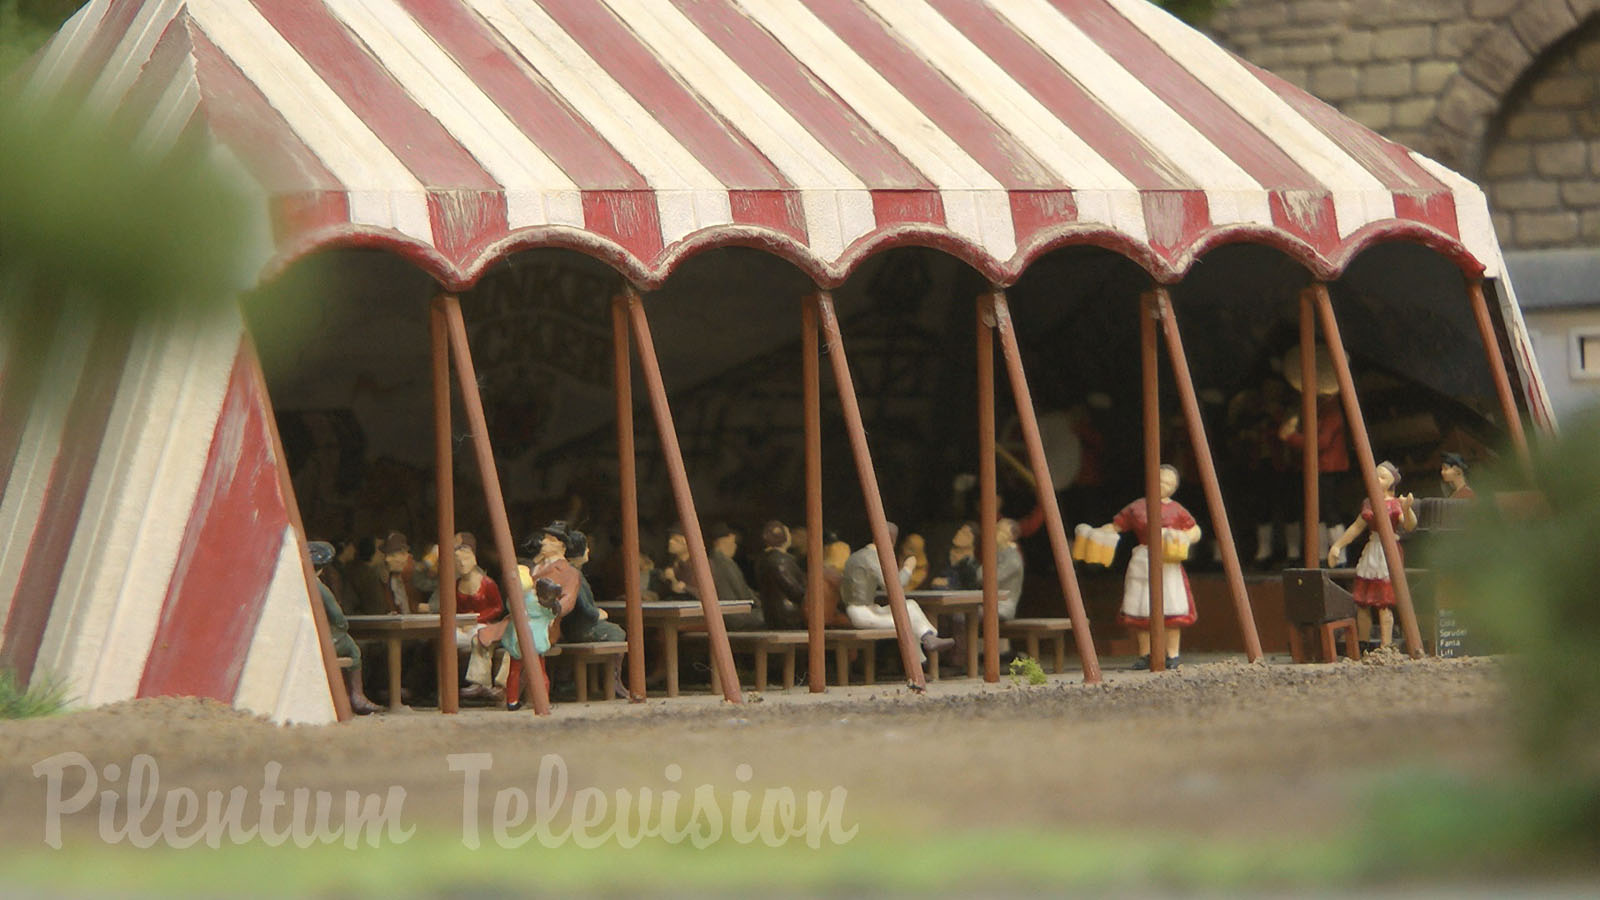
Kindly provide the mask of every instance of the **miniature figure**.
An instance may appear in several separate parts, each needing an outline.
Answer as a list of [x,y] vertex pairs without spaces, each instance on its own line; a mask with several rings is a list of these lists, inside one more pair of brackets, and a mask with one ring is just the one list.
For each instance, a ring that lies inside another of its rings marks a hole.
[[[1319,547],[1325,546],[1340,530],[1332,504],[1336,501],[1339,485],[1350,468],[1350,459],[1346,423],[1338,392],[1337,379],[1326,351],[1319,348],[1315,361],[1317,377],[1316,391],[1318,487],[1319,508],[1318,513]],[[1279,429],[1279,437],[1291,447],[1303,454],[1306,442],[1299,415],[1291,411]],[[1283,360],[1283,376],[1292,388],[1303,392],[1300,347],[1294,346],[1286,353]],[[1291,560],[1299,558],[1300,528],[1291,521],[1288,530],[1288,555]]]
[[[542,578],[535,582],[528,566],[519,564],[518,569],[522,599],[527,611],[531,637],[534,644],[535,657],[543,672],[544,664],[542,658],[550,649],[563,590],[561,584],[549,578]],[[510,660],[506,693],[506,707],[509,712],[521,709],[520,694],[522,677],[523,654],[514,628],[507,628],[501,642]]]
[[[460,693],[461,699],[487,699],[495,696],[495,687],[491,682],[493,655],[493,641],[474,640],[487,627],[499,622],[505,614],[505,607],[497,583],[480,568],[476,555],[477,543],[472,533],[462,532],[455,535],[454,555],[457,574],[457,613],[477,615],[477,622],[457,628],[457,650],[471,654],[465,676],[468,685]],[[437,611],[438,595],[436,591],[430,599],[429,608]]]
[[805,613],[806,577],[799,563],[790,552],[791,532],[782,522],[772,520],[763,527],[762,536],[765,547],[755,566],[763,617],[770,629],[804,629],[806,625]]
[[332,545],[321,541],[312,541],[307,545],[317,577],[317,585],[326,616],[335,654],[341,658],[350,658],[354,664],[344,671],[352,713],[363,715],[377,712],[380,708],[366,697],[364,692],[362,670],[362,657],[358,644],[348,635],[348,623],[331,590],[322,580],[329,564],[334,560],[335,552]]
[[898,556],[903,564],[908,558],[916,560],[910,579],[905,586],[906,590],[917,590],[927,582],[930,570],[930,565],[926,552],[925,540],[921,534],[910,533],[900,542]]
[[1446,496],[1450,499],[1471,499],[1476,496],[1467,479],[1469,467],[1462,455],[1454,453],[1444,453],[1442,457],[1441,470],[1441,478],[1448,492]]
[[[1158,547],[1161,555],[1162,599],[1167,646],[1166,667],[1174,670],[1181,664],[1180,646],[1182,629],[1193,624],[1197,619],[1193,595],[1182,561],[1187,558],[1189,546],[1200,539],[1201,531],[1193,516],[1182,505],[1171,499],[1179,484],[1178,470],[1169,464],[1160,466],[1160,498],[1162,506]],[[1134,632],[1141,658],[1131,668],[1146,671],[1151,665],[1149,573],[1150,533],[1146,499],[1140,498],[1128,504],[1103,529],[1119,533],[1133,531],[1139,543],[1132,553],[1125,578],[1123,605],[1117,621]]]
[[[1354,601],[1357,606],[1357,630],[1364,640],[1370,633],[1372,625],[1372,609],[1377,608],[1379,619],[1379,648],[1387,648],[1392,642],[1395,598],[1386,557],[1374,523],[1375,517],[1370,500],[1363,500],[1361,516],[1349,526],[1330,548],[1327,561],[1330,568],[1337,566],[1345,548],[1364,532],[1370,529],[1372,533],[1357,563],[1353,594]],[[1396,498],[1395,490],[1400,481],[1400,473],[1393,463],[1384,460],[1377,468],[1377,479],[1384,493],[1386,512],[1397,536],[1403,531],[1409,532],[1417,527],[1417,517],[1413,507],[1416,498],[1409,494]]]
[[[875,544],[870,542],[849,556],[844,568],[841,588],[842,602],[852,627],[862,629],[895,627],[889,605],[879,602],[878,597],[887,587]],[[906,605],[913,636],[918,637],[923,652],[941,651],[952,648],[955,642],[949,638],[939,636],[936,629],[916,602],[908,599]],[[909,580],[915,560],[909,558],[898,573],[902,586]],[[891,521],[888,525],[889,539],[892,545],[898,536],[898,526]]]
[[975,590],[981,587],[979,565],[974,554],[978,525],[973,522],[963,522],[952,538],[948,556],[949,565],[929,583],[933,589]]
[[422,601],[423,593],[415,584],[415,564],[405,535],[399,532],[391,532],[380,547],[384,559],[385,579],[389,595],[387,612],[405,614],[413,613]]
[[1017,542],[1020,530],[1018,523],[1013,519],[1003,518],[996,525],[997,558],[997,581],[1001,596],[998,603],[998,613],[1000,621],[1009,621],[1015,617],[1022,594],[1024,574],[1024,560]]

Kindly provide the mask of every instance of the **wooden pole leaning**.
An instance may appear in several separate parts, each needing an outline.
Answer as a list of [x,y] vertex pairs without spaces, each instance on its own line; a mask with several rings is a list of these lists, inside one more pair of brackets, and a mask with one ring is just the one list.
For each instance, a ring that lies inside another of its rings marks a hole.
[[1045,511],[1045,524],[1082,667],[1084,684],[1093,684],[1101,682],[1101,672],[1074,567],[1064,525],[1044,449],[1030,390],[1022,363],[1020,350],[1004,292],[995,290],[990,296],[995,328],[998,333],[1012,391],[1020,428],[1029,459],[1039,502]]
[[825,602],[821,448],[820,373],[817,298],[812,294],[802,301],[802,367],[805,449],[804,453],[807,538],[807,563],[806,616],[808,636],[808,659],[807,674],[810,693],[826,692]]
[[1507,368],[1484,294],[1481,278],[1468,279],[1467,289],[1493,381],[1503,417],[1521,467],[1530,484],[1534,481],[1531,455],[1520,412],[1517,407]]
[[1224,500],[1200,410],[1179,328],[1169,293],[1165,287],[1157,287],[1156,302],[1163,312],[1162,323],[1164,337],[1201,483],[1211,515],[1213,531],[1222,553],[1224,569],[1249,662],[1259,661],[1263,655],[1231,527],[1224,504]]
[[1147,520],[1147,565],[1149,604],[1148,627],[1151,647],[1149,665],[1150,672],[1165,671],[1165,635],[1163,585],[1162,499],[1160,495],[1160,413],[1156,323],[1161,315],[1156,293],[1150,290],[1141,297],[1139,310],[1141,341],[1144,473]]
[[904,668],[911,689],[920,692],[926,689],[917,641],[919,636],[912,635],[904,589],[898,578],[899,565],[895,557],[895,550],[887,528],[888,523],[871,458],[859,407],[831,295],[823,291],[816,294],[816,301],[822,334],[830,358],[841,403],[845,424],[866,506],[874,544],[877,550]]
[[1316,364],[1315,289],[1307,286],[1300,294],[1300,347],[1302,391],[1301,432],[1304,436],[1303,447],[1303,564],[1308,568],[1321,568],[1321,541],[1316,533],[1320,526],[1320,463],[1319,458],[1318,387],[1319,381]]
[[693,500],[663,381],[644,309],[637,289],[630,285],[623,290],[665,461],[688,548],[707,628],[714,676],[722,688],[724,698],[731,703],[742,703],[742,695],[728,640],[727,631],[711,574],[707,549]]
[[529,617],[522,596],[518,565],[499,478],[487,429],[486,419],[458,299],[453,295],[443,295],[439,300],[445,317],[460,390],[485,497],[497,554],[500,558],[502,582],[516,635],[527,664],[521,666],[536,715],[550,714],[549,692],[543,667],[536,661]]
[[331,631],[314,568],[309,557],[308,540],[288,468],[287,458],[273,412],[265,401],[267,384],[254,341],[247,331],[244,339],[246,352],[261,402],[261,412],[264,418],[275,458],[279,487],[290,523],[300,543],[302,571],[308,591],[312,618],[317,634],[319,647],[337,721],[344,722],[353,718],[348,689],[332,641]]
[[636,468],[627,297],[620,293],[612,299],[612,322],[614,357],[614,385],[617,426],[620,515],[622,530],[623,577],[626,611],[630,700],[638,703],[646,698],[646,676],[644,655],[642,597]]
[[[439,607],[438,667],[440,712],[447,715],[459,712],[458,659],[455,640],[455,619],[457,604],[455,562],[454,558],[453,447],[448,326],[442,298],[435,298],[430,309],[430,326],[434,412],[436,488],[437,564]],[[520,593],[513,587],[507,597]]]
[[978,441],[980,506],[980,556],[983,596],[982,613],[983,679],[993,684],[999,680],[998,551],[996,538],[998,511],[996,460],[994,360],[993,339],[994,314],[993,292],[986,292],[976,299],[976,341]]
[[1339,385],[1342,403],[1356,450],[1368,498],[1374,514],[1374,527],[1381,542],[1395,595],[1407,652],[1413,659],[1422,657],[1422,644],[1409,584],[1395,531],[1386,512],[1385,499],[1377,478],[1376,463],[1337,322],[1326,285],[1318,282],[1313,289],[1319,315]]

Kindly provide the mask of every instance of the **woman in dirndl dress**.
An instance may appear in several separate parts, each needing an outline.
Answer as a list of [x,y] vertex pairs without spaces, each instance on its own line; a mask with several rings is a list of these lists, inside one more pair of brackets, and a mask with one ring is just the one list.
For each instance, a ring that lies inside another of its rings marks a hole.
[[[1170,464],[1160,467],[1161,523],[1155,538],[1156,552],[1161,559],[1162,601],[1167,648],[1166,667],[1174,670],[1180,663],[1181,629],[1193,624],[1197,619],[1192,590],[1181,562],[1168,560],[1167,544],[1180,551],[1179,558],[1187,556],[1187,547],[1200,539],[1201,531],[1193,516],[1180,504],[1172,499],[1179,483],[1178,470]],[[1149,583],[1149,559],[1151,539],[1146,499],[1141,498],[1126,505],[1105,528],[1118,532],[1133,531],[1140,544],[1134,549],[1126,572],[1123,603],[1117,622],[1128,627],[1135,637],[1141,657],[1131,668],[1142,670],[1150,668],[1151,642],[1148,630],[1150,610]]]
[[[1331,546],[1327,560],[1330,568],[1337,567],[1346,547],[1364,532],[1372,531],[1357,564],[1353,595],[1357,610],[1357,630],[1363,641],[1371,632],[1373,608],[1378,611],[1380,649],[1392,644],[1395,597],[1385,554],[1374,523],[1376,519],[1370,500],[1363,500],[1361,514]],[[1418,526],[1413,494],[1396,497],[1395,490],[1400,480],[1400,473],[1394,464],[1385,460],[1377,468],[1377,479],[1384,493],[1385,511],[1396,534],[1413,530]]]

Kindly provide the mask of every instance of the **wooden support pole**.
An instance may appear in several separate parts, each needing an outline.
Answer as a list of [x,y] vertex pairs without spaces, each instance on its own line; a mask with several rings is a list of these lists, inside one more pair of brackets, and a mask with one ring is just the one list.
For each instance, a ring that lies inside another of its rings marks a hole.
[[1533,469],[1530,449],[1511,385],[1509,375],[1485,297],[1481,279],[1474,278],[1467,281],[1468,293],[1505,423],[1520,464],[1530,484],[1533,480]]
[[840,399],[846,428],[867,510],[874,543],[878,553],[904,668],[911,688],[919,692],[925,690],[925,677],[922,669],[918,644],[920,636],[912,635],[904,589],[898,578],[899,565],[895,557],[895,549],[887,528],[887,519],[871,459],[858,403],[831,295],[824,291],[815,295],[822,334],[831,362]]
[[1003,292],[994,292],[990,300],[1012,391],[1020,428],[1029,459],[1039,502],[1044,510],[1044,518],[1063,596],[1072,622],[1075,645],[1081,661],[1084,684],[1100,683],[1102,677],[1072,559],[1069,544],[1044,449],[1035,411],[1006,297]]
[[1150,672],[1165,671],[1165,635],[1163,585],[1162,499],[1160,495],[1160,415],[1156,323],[1162,314],[1152,290],[1141,298],[1139,311],[1141,340],[1144,474],[1147,518],[1147,562],[1149,605]]
[[978,296],[976,304],[976,341],[978,441],[980,506],[980,555],[983,597],[982,614],[982,636],[984,663],[983,679],[993,684],[999,681],[998,557],[996,536],[998,515],[996,460],[993,329],[993,291]]
[[243,344],[257,387],[261,404],[260,411],[266,423],[276,464],[278,482],[290,523],[300,543],[300,556],[319,647],[337,721],[344,722],[353,718],[349,694],[332,640],[331,631],[315,571],[309,557],[308,540],[289,472],[287,460],[274,414],[267,399],[267,384],[254,341],[247,329]]
[[808,659],[807,674],[810,693],[826,692],[825,595],[821,455],[820,367],[819,352],[817,299],[813,294],[802,301],[802,371],[805,443],[805,481],[807,544],[807,570],[806,613],[808,636]]
[[1326,285],[1319,282],[1313,289],[1323,330],[1338,381],[1343,406],[1358,457],[1369,501],[1374,513],[1374,526],[1381,542],[1395,595],[1407,651],[1412,658],[1421,658],[1422,644],[1411,593],[1395,531],[1386,512],[1385,497],[1377,479],[1376,463],[1337,322]]
[[[457,599],[454,551],[453,448],[448,325],[442,299],[436,297],[430,308],[430,326],[434,412],[436,486],[437,562],[440,631],[438,641],[438,694],[441,713],[452,714],[459,712],[458,660],[455,638]],[[519,596],[519,591],[514,586],[506,596]]]
[[485,494],[486,508],[501,565],[502,589],[511,601],[507,603],[520,647],[524,655],[523,676],[530,693],[535,714],[547,716],[550,712],[549,693],[543,666],[537,662],[528,614],[524,603],[515,550],[487,427],[484,410],[458,299],[453,295],[442,295],[440,301],[445,317],[460,390],[477,463]]
[[630,697],[637,703],[647,697],[644,646],[636,467],[627,297],[620,293],[612,300],[612,321],[614,356],[614,378],[617,427],[620,515],[622,530],[623,579],[627,629],[629,682]]
[[742,703],[742,695],[728,640],[726,627],[712,577],[702,530],[695,508],[663,381],[644,309],[637,289],[630,285],[624,291],[642,369],[674,495],[688,548],[707,628],[714,677],[720,684],[725,699],[732,703]]
[[1321,542],[1317,532],[1321,525],[1320,500],[1319,424],[1318,419],[1319,380],[1316,363],[1315,290],[1308,286],[1300,295],[1300,320],[1301,394],[1301,432],[1304,437],[1303,444],[1303,564],[1308,568],[1321,568]]
[[1156,291],[1158,304],[1164,312],[1162,322],[1165,341],[1202,486],[1211,515],[1213,531],[1222,553],[1224,569],[1249,662],[1259,661],[1263,655],[1230,523],[1225,509],[1223,497],[1174,309],[1166,287],[1158,287]]

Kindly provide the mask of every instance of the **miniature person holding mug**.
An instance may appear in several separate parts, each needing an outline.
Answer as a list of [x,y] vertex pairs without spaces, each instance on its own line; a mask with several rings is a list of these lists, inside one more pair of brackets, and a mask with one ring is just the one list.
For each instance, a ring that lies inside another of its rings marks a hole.
[[[1193,592],[1180,560],[1186,559],[1189,546],[1201,538],[1201,530],[1190,512],[1171,498],[1179,485],[1179,472],[1172,465],[1161,465],[1160,473],[1161,518],[1156,550],[1161,559],[1162,599],[1167,646],[1166,668],[1175,669],[1179,666],[1181,630],[1197,621]],[[1117,621],[1134,632],[1141,658],[1131,667],[1136,670],[1150,669],[1151,645],[1148,629],[1150,610],[1149,586],[1151,537],[1146,499],[1140,498],[1128,504],[1103,528],[1118,532],[1133,531],[1139,542],[1132,554],[1125,578],[1123,605]]]
[[[1370,500],[1363,500],[1361,514],[1331,546],[1327,561],[1330,568],[1336,567],[1346,547],[1371,527],[1373,531],[1357,563],[1353,594],[1357,610],[1357,629],[1363,640],[1370,634],[1373,608],[1378,609],[1380,634],[1379,648],[1391,646],[1395,602],[1395,597],[1385,554],[1373,524],[1376,519]],[[1400,480],[1400,473],[1393,463],[1385,461],[1377,466],[1377,480],[1384,493],[1386,513],[1397,535],[1403,530],[1409,532],[1417,527],[1417,517],[1413,508],[1414,496],[1409,494],[1397,498],[1395,490]]]

